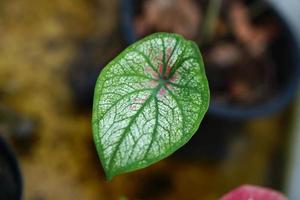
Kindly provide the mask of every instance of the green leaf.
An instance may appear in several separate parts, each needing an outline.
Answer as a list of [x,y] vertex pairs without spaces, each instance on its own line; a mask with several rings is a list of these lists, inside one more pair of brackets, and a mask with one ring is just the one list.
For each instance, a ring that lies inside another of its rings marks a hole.
[[93,110],[93,133],[98,153],[108,179],[111,180],[113,176],[143,168],[152,164],[168,156],[189,141],[192,136],[197,130],[209,104],[209,89],[202,59],[197,45],[193,42],[189,41],[178,35],[166,33],[156,33],[137,42],[126,49],[103,69],[97,81],[95,90]]

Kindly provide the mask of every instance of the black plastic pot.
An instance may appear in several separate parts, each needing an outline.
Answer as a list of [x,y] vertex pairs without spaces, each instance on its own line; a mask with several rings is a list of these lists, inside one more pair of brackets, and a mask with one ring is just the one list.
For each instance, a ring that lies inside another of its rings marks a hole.
[[22,179],[18,163],[15,155],[12,151],[8,144],[6,143],[4,139],[0,137],[0,199],[3,200],[20,200],[22,197]]
[[[293,25],[291,21],[287,19],[285,13],[288,12],[278,5],[278,1],[269,1],[270,7],[274,14],[279,20],[284,32],[281,39],[272,47],[275,60],[278,65],[282,66],[279,73],[280,75],[280,84],[279,89],[273,97],[263,103],[255,105],[256,106],[243,107],[236,105],[227,106],[219,105],[212,100],[209,110],[209,113],[215,116],[228,119],[247,119],[267,116],[278,112],[285,108],[293,98],[297,89],[300,72],[300,58],[299,56],[300,48],[296,38],[298,34],[291,28]],[[121,0],[121,27],[124,39],[129,45],[138,39],[134,31],[133,24],[134,16],[138,9],[137,7],[141,2],[137,0]]]
[[172,157],[176,159],[185,160],[183,161],[195,160],[215,163],[226,159],[229,152],[229,147],[234,138],[241,136],[243,134],[244,122],[242,121],[230,120],[226,120],[212,116],[204,116],[204,118],[199,128],[191,140],[185,145],[177,151],[176,151]]

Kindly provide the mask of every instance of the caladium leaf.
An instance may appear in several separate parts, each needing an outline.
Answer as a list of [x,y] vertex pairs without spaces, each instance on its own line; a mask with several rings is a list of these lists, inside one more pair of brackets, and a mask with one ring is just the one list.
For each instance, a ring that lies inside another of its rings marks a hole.
[[244,185],[240,187],[236,189],[235,189],[224,196],[219,200],[287,200],[287,197],[286,197],[282,194],[278,192],[268,188],[266,188],[255,186],[248,185]]
[[97,81],[95,90],[93,110],[93,133],[98,153],[108,179],[110,179],[115,175],[146,167],[168,156],[187,142],[197,130],[209,104],[209,89],[201,56],[196,44],[176,34],[162,33],[156,33],[137,42],[126,49],[103,69]]

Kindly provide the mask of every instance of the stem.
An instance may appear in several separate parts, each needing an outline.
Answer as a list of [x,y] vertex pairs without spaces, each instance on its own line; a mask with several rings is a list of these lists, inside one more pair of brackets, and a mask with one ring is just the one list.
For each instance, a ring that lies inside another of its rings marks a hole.
[[201,44],[209,43],[211,41],[216,24],[217,20],[217,19],[219,16],[222,3],[222,0],[209,0],[209,4],[208,7],[204,20],[203,24],[202,35]]

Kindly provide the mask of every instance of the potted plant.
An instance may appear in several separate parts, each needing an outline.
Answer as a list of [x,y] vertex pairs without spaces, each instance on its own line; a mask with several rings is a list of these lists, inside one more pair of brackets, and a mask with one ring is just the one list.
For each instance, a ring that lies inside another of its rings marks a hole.
[[296,90],[299,76],[299,50],[295,37],[296,33],[292,32],[291,25],[282,13],[286,12],[276,6],[276,1],[251,1],[246,0],[228,1],[215,0],[207,1],[192,1],[171,0],[163,1],[158,0],[150,1],[122,0],[121,11],[122,18],[121,26],[125,40],[129,44],[146,34],[157,31],[165,31],[176,32],[196,41],[201,48],[205,62],[205,66],[212,91],[212,99],[209,113],[225,119],[246,119],[265,116],[278,112],[290,102]]

